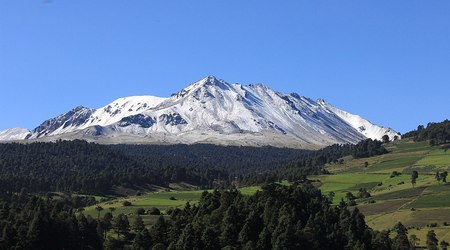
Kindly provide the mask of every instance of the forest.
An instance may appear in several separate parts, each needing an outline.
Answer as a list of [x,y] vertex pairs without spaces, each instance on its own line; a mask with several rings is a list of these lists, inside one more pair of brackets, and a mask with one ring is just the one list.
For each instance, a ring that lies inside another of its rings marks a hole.
[[298,150],[294,149],[265,147],[261,148],[251,147],[229,147],[209,145],[172,145],[168,146],[154,145],[100,145],[79,140],[24,144],[16,143],[0,144],[0,192],[20,192],[24,189],[35,192],[64,192],[68,193],[75,192],[89,194],[112,194],[114,187],[120,186],[138,189],[142,189],[149,185],[167,186],[170,182],[186,182],[203,188],[232,187],[239,185],[261,184],[286,179],[293,181],[304,179],[306,175],[324,172],[322,167],[326,164],[338,164],[341,157],[352,154],[361,155],[369,155],[385,153],[386,151],[380,142],[368,139],[355,145],[333,145],[317,151]]
[[266,184],[254,196],[244,196],[236,190],[216,190],[212,192],[204,192],[199,203],[192,206],[188,204],[182,209],[172,209],[167,217],[160,216],[153,226],[146,228],[138,215],[132,223],[125,214],[104,213],[103,217],[93,218],[79,213],[75,215],[73,208],[68,200],[54,200],[24,195],[13,195],[9,203],[5,202],[0,203],[0,226],[1,232],[0,249],[184,249],[358,249],[408,249],[410,243],[406,236],[407,230],[400,224],[397,228],[397,236],[390,240],[388,232],[378,232],[367,227],[363,215],[355,208],[349,208],[345,202],[335,206],[317,189],[309,184],[296,184],[289,186],[274,184]]
[[419,125],[416,130],[411,131],[404,134],[402,138],[413,138],[414,141],[424,141],[429,140],[431,146],[438,145],[448,143],[450,142],[450,121],[446,119],[445,121],[434,123],[428,123],[426,127]]
[[[369,140],[353,145],[334,145],[315,151],[280,148],[227,147],[210,145],[101,145],[78,140],[73,141],[37,142],[28,144],[12,143],[0,144],[0,249],[226,249],[297,249],[301,247],[312,249],[326,249],[330,246],[339,246],[341,250],[351,247],[370,249],[381,249],[391,243],[386,234],[368,228],[361,213],[343,203],[336,207],[314,187],[306,181],[306,174],[326,173],[325,164],[341,164],[343,156],[352,155],[359,156],[387,153],[381,142]],[[138,215],[132,223],[125,214],[115,214],[111,211],[95,218],[84,215],[77,209],[97,203],[91,195],[102,194],[114,194],[114,187],[126,187],[141,190],[150,185],[166,186],[174,182],[186,182],[204,189],[216,188],[212,193],[205,192],[198,204],[168,211],[168,216],[161,216],[152,227],[146,228]],[[261,191],[252,196],[240,194],[234,187],[248,184],[264,184]],[[277,185],[273,182],[287,179],[293,182],[292,186]]]

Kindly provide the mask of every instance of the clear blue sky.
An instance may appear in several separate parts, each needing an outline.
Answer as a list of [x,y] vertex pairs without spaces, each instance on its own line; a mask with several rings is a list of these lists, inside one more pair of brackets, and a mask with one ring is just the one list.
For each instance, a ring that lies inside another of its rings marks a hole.
[[119,97],[134,95],[168,96],[194,81],[211,74],[229,82],[250,83],[263,83],[280,92],[295,92],[311,98],[322,98],[340,108],[360,115],[376,123],[405,132],[430,121],[439,121],[450,117],[450,0],[424,1],[336,1],[254,1],[250,0],[222,1],[174,1],[122,1],[0,0],[0,129],[15,127],[33,128],[46,119],[57,115],[79,105],[98,108]]

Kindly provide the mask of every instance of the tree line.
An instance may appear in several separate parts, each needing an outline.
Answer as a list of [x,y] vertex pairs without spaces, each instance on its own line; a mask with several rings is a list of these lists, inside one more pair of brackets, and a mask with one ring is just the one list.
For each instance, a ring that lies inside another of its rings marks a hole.
[[355,145],[333,145],[316,151],[267,147],[241,147],[206,145],[103,145],[77,140],[73,141],[41,142],[26,144],[12,143],[0,144],[0,192],[20,192],[23,188],[37,192],[77,192],[91,194],[109,194],[113,192],[114,187],[121,186],[133,189],[140,189],[150,184],[164,186],[174,182],[187,182],[205,189],[221,187],[229,187],[267,183],[287,179],[292,181],[301,180],[307,175],[327,172],[322,166],[331,163],[337,164],[343,156],[352,154],[356,157],[368,156],[387,152],[379,142],[368,139]]
[[441,144],[450,143],[450,122],[447,118],[445,121],[434,123],[428,123],[426,127],[419,125],[416,130],[411,131],[404,134],[402,138],[411,138],[415,141],[424,141],[429,140],[432,146]]
[[[204,192],[198,204],[192,205],[188,204],[182,209],[177,208],[168,211],[169,216],[160,216],[154,225],[146,227],[139,215],[132,220],[124,214],[113,214],[112,210],[100,217],[100,209],[97,218],[74,213],[73,207],[65,201],[33,196],[22,197],[16,194],[9,194],[10,203],[0,202],[0,249],[175,249],[338,249],[410,249],[412,242],[407,236],[407,230],[401,224],[394,228],[395,236],[392,240],[389,231],[379,232],[368,227],[362,214],[355,208],[349,208],[345,202],[335,207],[317,188],[309,184],[296,184],[289,186],[274,184],[263,185],[262,190],[251,196],[245,196],[235,189],[228,190],[218,189],[212,192]],[[430,247],[438,241],[430,238]]]

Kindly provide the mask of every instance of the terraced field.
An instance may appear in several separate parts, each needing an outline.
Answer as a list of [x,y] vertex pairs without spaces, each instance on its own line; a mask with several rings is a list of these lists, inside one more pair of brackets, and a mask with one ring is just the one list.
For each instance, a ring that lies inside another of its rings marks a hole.
[[[425,245],[426,233],[430,230],[435,230],[439,239],[450,241],[450,226],[444,226],[446,222],[450,223],[450,183],[438,183],[434,176],[436,171],[450,171],[450,152],[437,147],[430,147],[427,142],[402,141],[391,143],[385,147],[391,152],[384,155],[361,159],[344,158],[344,164],[326,166],[332,174],[315,176],[308,176],[312,180],[316,180],[315,185],[321,189],[324,194],[335,193],[333,203],[337,204],[349,191],[356,195],[360,188],[366,188],[373,196],[369,199],[357,200],[357,207],[365,214],[368,225],[374,229],[381,230],[392,228],[398,221],[410,228],[409,235],[414,234],[421,239],[420,246]],[[108,211],[112,207],[116,208],[114,213],[126,213],[132,220],[138,208],[148,209],[155,207],[165,213],[168,208],[182,207],[188,202],[194,204],[198,202],[203,191],[196,190],[194,191],[165,191],[148,193],[141,195],[115,199],[111,201],[99,203],[104,209],[101,213]],[[254,194],[260,186],[240,188],[242,194],[249,195]],[[413,170],[417,170],[419,174],[416,185],[412,187],[410,175]],[[96,217],[98,213],[94,206],[86,208],[83,213]],[[144,215],[144,222],[151,224],[156,220],[158,216]],[[391,178],[392,171],[397,171],[400,175]],[[130,201],[132,206],[123,206],[124,201]],[[435,223],[432,228],[426,226]],[[368,203],[372,199],[376,203]],[[364,167],[366,161],[369,167]]]
[[[335,192],[334,203],[338,203],[348,191],[356,195],[360,187],[364,187],[370,192],[375,203],[368,203],[366,199],[357,200],[357,206],[366,216],[366,221],[372,228],[380,230],[392,228],[397,222],[401,222],[410,228],[410,234],[416,234],[421,240],[420,245],[425,245],[426,233],[430,230],[435,230],[440,240],[450,241],[450,226],[443,226],[446,222],[450,223],[450,183],[439,183],[435,178],[436,171],[450,171],[450,151],[441,149],[441,147],[430,147],[428,142],[401,141],[392,143],[386,146],[390,153],[365,159],[353,159],[346,157],[343,165],[331,165],[327,167],[332,175],[313,176],[309,178],[319,180],[317,185],[324,193]],[[413,170],[419,171],[419,176],[416,185],[412,187],[410,175]],[[402,174],[391,178],[391,174],[394,170]],[[428,228],[427,225],[437,223],[437,227]],[[368,168],[364,167],[364,162],[368,162]]]

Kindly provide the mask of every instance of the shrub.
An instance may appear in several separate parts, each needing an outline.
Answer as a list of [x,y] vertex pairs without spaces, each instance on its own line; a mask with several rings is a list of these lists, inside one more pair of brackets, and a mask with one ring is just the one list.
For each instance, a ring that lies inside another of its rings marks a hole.
[[132,203],[129,201],[125,201],[121,204],[124,206],[132,206]]
[[144,215],[145,213],[145,209],[143,208],[139,208],[136,210],[136,214],[139,215]]
[[148,210],[148,214],[153,215],[161,215],[161,213],[159,209],[155,207],[153,207]]
[[393,178],[400,175],[402,174],[396,171],[393,171],[390,176],[390,178]]

